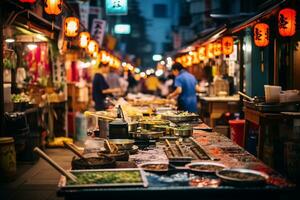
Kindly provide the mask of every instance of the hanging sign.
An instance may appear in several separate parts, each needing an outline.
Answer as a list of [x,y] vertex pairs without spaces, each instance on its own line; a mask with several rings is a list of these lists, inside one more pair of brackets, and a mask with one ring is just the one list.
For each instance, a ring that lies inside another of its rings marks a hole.
[[80,2],[79,7],[80,21],[84,26],[87,30],[88,29],[89,13],[90,9],[89,2]]
[[101,19],[94,19],[93,21],[91,34],[96,41],[98,42],[101,47],[102,45],[102,44],[104,36],[105,31],[106,21]]
[[127,0],[106,0],[106,15],[127,15],[128,9],[128,7]]

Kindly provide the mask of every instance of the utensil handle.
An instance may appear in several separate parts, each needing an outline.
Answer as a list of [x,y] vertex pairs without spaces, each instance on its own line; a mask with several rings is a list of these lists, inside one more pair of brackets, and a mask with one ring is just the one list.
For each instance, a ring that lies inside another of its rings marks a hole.
[[176,154],[171,145],[168,139],[165,139],[165,141],[171,152],[174,157],[176,156]]
[[182,156],[186,156],[184,154],[184,152],[180,145],[178,141],[175,141],[175,144],[178,149],[182,155]]
[[85,159],[83,155],[79,152],[77,148],[76,148],[72,145],[64,141],[65,142],[63,142],[65,147],[70,150],[79,157],[83,159]]
[[249,96],[239,91],[238,90],[238,94],[244,97],[245,98],[251,100],[249,101],[254,101],[252,100],[254,99]]
[[105,139],[104,141],[110,153],[113,153],[113,151],[110,144],[108,140]]
[[35,147],[33,151],[46,161],[54,168],[59,172],[70,179],[75,182],[77,182],[77,177],[71,173],[65,170],[60,166],[46,154],[40,149],[37,147]]

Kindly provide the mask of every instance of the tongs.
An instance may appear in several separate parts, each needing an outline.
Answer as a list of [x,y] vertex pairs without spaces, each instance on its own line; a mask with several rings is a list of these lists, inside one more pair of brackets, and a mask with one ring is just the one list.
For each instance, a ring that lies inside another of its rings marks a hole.
[[260,97],[254,96],[254,98],[251,97],[242,92],[238,91],[238,94],[247,99],[254,103],[259,103],[262,101],[258,98]]

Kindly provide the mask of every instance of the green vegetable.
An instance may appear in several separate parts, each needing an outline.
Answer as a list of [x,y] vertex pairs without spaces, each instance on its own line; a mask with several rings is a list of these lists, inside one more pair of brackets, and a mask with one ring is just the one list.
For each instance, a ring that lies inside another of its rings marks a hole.
[[129,183],[141,183],[142,179],[139,171],[100,171],[98,172],[78,172],[73,174],[77,176],[77,178],[78,182],[76,183],[70,180],[68,180],[68,185],[73,185],[94,184],[108,184]]

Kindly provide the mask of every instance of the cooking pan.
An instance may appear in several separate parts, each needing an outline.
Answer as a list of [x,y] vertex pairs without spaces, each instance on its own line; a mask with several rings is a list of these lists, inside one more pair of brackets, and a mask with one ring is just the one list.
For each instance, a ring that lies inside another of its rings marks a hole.
[[[116,161],[113,157],[103,156],[86,158],[85,159],[79,158],[73,158],[72,163],[72,169],[97,169],[110,168],[114,168],[116,163],[115,161]],[[87,160],[88,162],[85,161]]]
[[109,142],[115,144],[118,148],[120,150],[131,150],[135,142],[134,140],[124,139],[110,139]]

